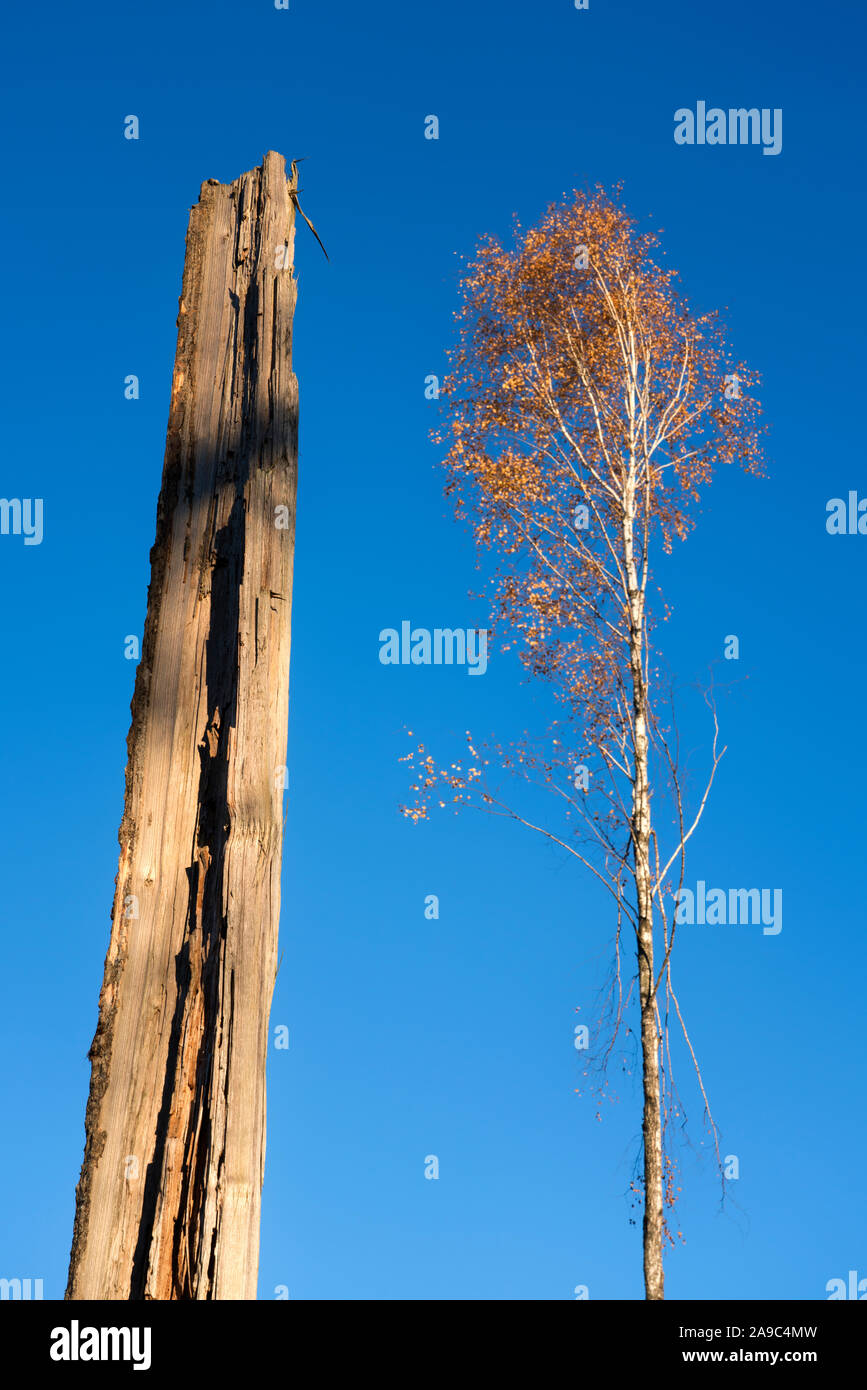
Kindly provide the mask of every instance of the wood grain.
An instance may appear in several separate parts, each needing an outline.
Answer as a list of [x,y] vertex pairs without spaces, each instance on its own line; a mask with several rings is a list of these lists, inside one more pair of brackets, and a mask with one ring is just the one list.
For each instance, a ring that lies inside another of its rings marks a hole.
[[283,158],[269,151],[261,165],[230,184],[206,181],[189,220],[173,383],[141,662],[135,683],[111,935],[99,1005],[67,1294],[70,1299],[253,1299],[256,1294],[260,1206],[265,1150],[265,1072],[270,1004],[276,972],[288,694],[297,461],[298,388],[292,369],[294,209]]

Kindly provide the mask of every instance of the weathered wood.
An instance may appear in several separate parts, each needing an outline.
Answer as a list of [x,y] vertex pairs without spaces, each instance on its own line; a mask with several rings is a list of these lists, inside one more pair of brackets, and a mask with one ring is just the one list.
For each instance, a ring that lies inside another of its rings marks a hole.
[[111,936],[93,1045],[84,1159],[78,1189],[67,1299],[255,1299],[265,1141],[265,1070],[270,1006],[276,971],[297,465],[297,382],[292,370],[294,206],[282,156],[269,151],[261,166],[226,186],[209,179],[190,214],[173,383],[142,654],[135,684]]

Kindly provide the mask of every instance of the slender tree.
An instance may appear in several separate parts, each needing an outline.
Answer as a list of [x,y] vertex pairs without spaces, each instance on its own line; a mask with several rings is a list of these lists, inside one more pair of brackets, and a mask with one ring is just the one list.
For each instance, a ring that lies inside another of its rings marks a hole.
[[[469,805],[525,824],[568,852],[605,885],[615,904],[614,969],[597,1035],[605,1060],[635,1007],[643,1083],[642,1164],[635,1187],[643,1200],[643,1257],[646,1298],[664,1298],[663,1249],[671,1237],[666,1213],[677,1197],[668,1123],[681,1111],[673,1074],[669,1020],[680,1027],[698,1078],[719,1161],[718,1135],[672,980],[677,890],[683,885],[687,844],[700,821],[723,750],[712,692],[705,691],[714,728],[708,775],[695,797],[686,797],[669,682],[663,679],[660,633],[667,609],[652,580],[655,558],[688,533],[695,504],[717,465],[737,462],[750,472],[761,473],[761,432],[754,373],[730,356],[719,315],[696,313],[677,289],[674,272],[660,265],[658,236],[638,229],[621,204],[620,193],[597,188],[550,207],[538,225],[516,233],[512,247],[484,238],[461,283],[458,338],[443,391],[446,488],[488,562],[493,634],[519,651],[528,676],[550,683],[560,707],[544,736],[484,745],[469,734],[467,758],[442,766],[418,743],[406,759],[417,774],[406,816],[422,819],[431,803]],[[623,978],[624,930],[631,931],[635,976]],[[538,796],[527,783],[551,796],[559,814],[537,813]]]

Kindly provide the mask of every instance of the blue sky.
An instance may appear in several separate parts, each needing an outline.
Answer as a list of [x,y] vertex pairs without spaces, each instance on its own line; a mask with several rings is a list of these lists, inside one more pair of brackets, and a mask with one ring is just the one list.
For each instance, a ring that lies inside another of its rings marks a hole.
[[[383,667],[377,658],[382,627],[484,625],[471,542],[443,501],[424,383],[451,339],[457,257],[578,185],[622,181],[629,211],[664,228],[664,249],[698,307],[726,306],[734,348],[763,371],[770,478],[723,474],[707,494],[696,531],[658,571],[673,607],[666,658],[686,685],[713,664],[734,686],[720,708],[728,750],[691,863],[691,878],[784,889],[783,932],[697,927],[684,939],[677,980],[727,1152],[741,1161],[734,1205],[721,1212],[697,1097],[685,1086],[694,1151],[683,1151],[681,1226],[687,1241],[667,1257],[669,1297],[824,1299],[827,1280],[867,1269],[861,1154],[864,1150],[863,908],[863,579],[867,537],[826,534],[825,502],[867,486],[860,425],[863,351],[862,12],[857,5],[734,1],[723,9],[660,3],[446,0],[434,7],[292,0],[288,13],[257,4],[66,7],[54,2],[7,18],[2,120],[6,176],[2,190],[5,428],[0,495],[44,498],[43,544],[0,535],[0,802],[3,1100],[8,1132],[0,1157],[0,1276],[43,1277],[49,1298],[65,1287],[97,999],[109,930],[134,663],[124,658],[124,636],[142,631],[165,431],[188,211],[205,179],[232,180],[272,149],[304,157],[301,199],[332,259],[299,227],[295,365],[302,394],[281,964],[271,1022],[289,1026],[290,1049],[269,1054],[269,1126],[259,1296],[340,1299],[570,1299],[583,1283],[593,1299],[642,1297],[639,1227],[631,1227],[628,1191],[640,1139],[639,1086],[626,1075],[602,1116],[574,1090],[582,1083],[572,1028],[603,982],[612,925],[607,905],[588,878],[527,833],[477,815],[412,826],[400,818],[407,725],[441,754],[458,748],[463,729],[508,734],[534,719],[534,696],[511,658],[494,653],[481,680],[458,667]],[[674,145],[673,111],[697,104],[783,109],[783,150]],[[707,726],[689,713],[684,737],[700,759]],[[721,663],[724,636],[740,636],[740,662]],[[124,400],[126,374],[140,376],[141,399]],[[122,138],[128,113],[140,116],[141,139]],[[426,115],[440,117],[440,140],[424,140]],[[423,918],[429,893],[440,896],[440,920]],[[424,1180],[427,1154],[439,1156],[440,1179]]]

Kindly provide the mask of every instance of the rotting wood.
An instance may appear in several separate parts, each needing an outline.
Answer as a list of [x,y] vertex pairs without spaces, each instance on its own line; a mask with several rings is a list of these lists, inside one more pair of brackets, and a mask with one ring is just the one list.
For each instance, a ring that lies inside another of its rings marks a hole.
[[271,151],[260,166],[227,185],[209,179],[190,213],[173,382],[142,653],[135,684],[111,933],[91,1057],[92,1073],[66,1298],[75,1299],[254,1299],[256,1288],[265,1140],[265,1073],[270,1005],[276,972],[296,495],[298,392],[290,361],[296,288],[293,272],[295,208],[282,157]]

